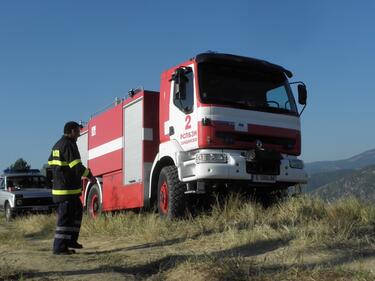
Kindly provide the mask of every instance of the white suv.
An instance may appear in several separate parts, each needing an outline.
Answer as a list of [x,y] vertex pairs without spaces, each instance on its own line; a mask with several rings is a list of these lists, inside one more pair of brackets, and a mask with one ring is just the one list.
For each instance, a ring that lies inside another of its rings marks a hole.
[[20,214],[32,212],[34,213],[39,212],[48,213],[57,208],[57,205],[53,203],[52,198],[51,188],[46,177],[41,174],[39,170],[32,169],[25,171],[19,171],[5,170],[3,174],[0,177],[0,210],[4,210],[6,220],[10,221],[16,216]]

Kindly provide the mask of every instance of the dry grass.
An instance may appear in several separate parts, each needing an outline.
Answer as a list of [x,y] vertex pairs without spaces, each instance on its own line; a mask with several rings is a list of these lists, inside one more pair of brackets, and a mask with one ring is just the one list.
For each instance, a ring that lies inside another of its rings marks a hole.
[[[236,195],[232,195],[223,205],[216,204],[210,213],[202,214],[197,217],[176,221],[160,220],[157,214],[127,212],[114,215],[109,214],[93,220],[84,217],[81,233],[81,240],[90,246],[88,251],[76,256],[77,262],[99,273],[107,274],[108,280],[115,278],[115,273],[130,280],[134,279],[155,280],[318,280],[375,280],[375,276],[370,272],[375,264],[375,207],[362,203],[355,199],[351,198],[328,204],[318,199],[307,197],[292,198],[266,209],[255,203],[247,201]],[[15,244],[25,248],[25,250],[37,254],[36,248],[49,248],[53,235],[55,216],[32,216],[18,219],[9,225],[6,232],[0,232],[1,245],[0,249],[10,249]],[[5,276],[14,276],[27,279],[39,275],[26,274],[9,266],[5,269],[1,265],[0,272],[0,280],[6,280]],[[356,262],[355,268],[346,266]],[[41,258],[48,258],[45,253]],[[47,273],[42,273],[43,279]]]

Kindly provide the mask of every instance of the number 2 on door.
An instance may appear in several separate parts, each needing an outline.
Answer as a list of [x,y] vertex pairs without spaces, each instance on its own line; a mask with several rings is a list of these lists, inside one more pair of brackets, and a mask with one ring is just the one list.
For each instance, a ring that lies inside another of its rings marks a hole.
[[191,121],[191,116],[189,115],[188,114],[185,118],[186,125],[185,126],[185,130],[189,130],[191,127],[190,123]]

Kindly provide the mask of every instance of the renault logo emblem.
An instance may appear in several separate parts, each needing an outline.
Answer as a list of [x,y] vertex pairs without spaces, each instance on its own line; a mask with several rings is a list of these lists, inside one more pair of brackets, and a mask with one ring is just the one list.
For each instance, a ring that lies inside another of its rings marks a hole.
[[256,146],[258,149],[262,149],[263,144],[261,140],[257,139],[259,140],[256,140]]

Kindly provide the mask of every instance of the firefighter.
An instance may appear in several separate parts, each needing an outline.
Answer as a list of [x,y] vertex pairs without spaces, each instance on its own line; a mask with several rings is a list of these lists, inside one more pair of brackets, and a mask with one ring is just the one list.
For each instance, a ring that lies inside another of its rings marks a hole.
[[80,249],[84,247],[78,243],[78,238],[82,219],[83,207],[80,198],[82,187],[82,178],[86,178],[95,184],[96,180],[89,169],[85,168],[81,162],[80,155],[76,142],[80,134],[80,126],[77,122],[70,121],[65,124],[64,129],[64,134],[61,138],[53,147],[48,162],[52,169],[53,177],[53,189],[52,187],[53,202],[58,203],[57,216],[57,222],[53,246],[53,253],[67,255],[75,253],[75,249]]

